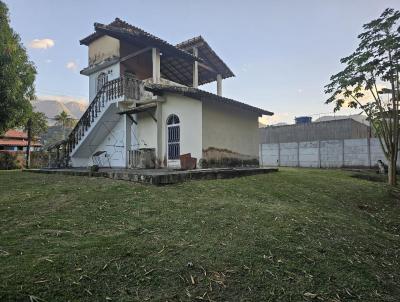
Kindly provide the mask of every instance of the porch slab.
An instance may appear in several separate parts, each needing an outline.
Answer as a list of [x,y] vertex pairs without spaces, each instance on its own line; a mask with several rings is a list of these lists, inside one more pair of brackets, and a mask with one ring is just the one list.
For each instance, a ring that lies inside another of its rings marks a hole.
[[23,170],[26,172],[56,174],[78,176],[101,177],[149,184],[158,185],[166,185],[178,183],[189,180],[198,180],[205,179],[209,180],[214,179],[219,179],[230,178],[275,172],[277,172],[278,168],[249,168],[221,168],[207,169],[185,170],[186,171],[167,169],[115,169],[105,168],[101,169],[97,172],[92,172],[87,169],[72,168],[70,169],[51,169],[47,168],[37,169],[31,169]]

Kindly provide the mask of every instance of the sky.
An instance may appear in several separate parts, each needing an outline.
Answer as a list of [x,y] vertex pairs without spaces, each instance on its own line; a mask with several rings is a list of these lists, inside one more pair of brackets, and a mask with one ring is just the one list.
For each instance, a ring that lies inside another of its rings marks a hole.
[[[30,58],[37,66],[36,93],[39,98],[47,98],[88,102],[88,78],[78,72],[88,65],[87,47],[79,44],[79,40],[92,33],[94,22],[109,23],[118,17],[173,44],[180,42],[195,36],[202,35],[210,45],[232,70],[237,77],[223,80],[223,96],[231,98],[274,112],[274,116],[262,120],[269,124],[281,122],[292,123],[296,116],[310,115],[314,119],[332,112],[333,106],[324,104],[327,97],[324,93],[324,86],[329,83],[329,77],[342,69],[339,59],[352,53],[357,46],[357,35],[362,32],[362,25],[377,17],[388,7],[400,10],[400,0],[253,0],[227,1],[207,0],[195,1],[173,0],[165,1],[107,0],[71,0],[67,1],[43,0],[4,0],[9,8],[11,25],[20,36]],[[211,83],[198,88],[216,92],[216,83]],[[344,109],[340,114],[355,113]]]

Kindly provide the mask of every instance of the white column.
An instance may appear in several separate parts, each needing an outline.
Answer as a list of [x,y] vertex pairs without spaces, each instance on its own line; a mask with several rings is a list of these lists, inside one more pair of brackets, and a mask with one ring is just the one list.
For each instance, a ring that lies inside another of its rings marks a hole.
[[222,78],[221,74],[218,74],[217,77],[217,94],[218,96],[222,96]]
[[[193,86],[194,88],[198,88],[198,61],[194,61],[193,64]],[[193,49],[193,54],[196,58],[198,55],[198,50],[195,46]]]
[[160,81],[160,53],[158,49],[156,48],[152,48],[152,64],[153,68],[152,69],[152,73],[153,83],[159,83]]

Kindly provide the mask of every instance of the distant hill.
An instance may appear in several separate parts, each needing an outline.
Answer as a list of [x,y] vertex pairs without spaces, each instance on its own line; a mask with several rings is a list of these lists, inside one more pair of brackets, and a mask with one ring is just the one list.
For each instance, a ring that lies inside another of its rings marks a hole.
[[72,116],[77,119],[81,119],[80,118],[85,111],[87,109],[88,105],[80,103],[81,102],[75,102],[71,101],[64,104],[69,110]]
[[79,119],[85,111],[87,107],[87,105],[80,102],[70,101],[65,103],[60,101],[54,100],[40,100],[40,99],[32,102],[35,111],[44,113],[48,119],[49,126],[53,126],[55,124],[54,117],[64,111],[73,119]]

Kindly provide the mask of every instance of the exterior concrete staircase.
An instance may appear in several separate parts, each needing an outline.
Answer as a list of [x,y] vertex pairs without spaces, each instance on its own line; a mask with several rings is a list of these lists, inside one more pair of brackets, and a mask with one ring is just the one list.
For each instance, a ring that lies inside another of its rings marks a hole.
[[141,81],[136,79],[120,77],[105,83],[97,93],[95,97],[70,134],[64,145],[65,149],[64,155],[68,158],[65,158],[66,163],[69,163],[71,157],[78,153],[84,156],[91,156],[92,148],[88,147],[88,141],[90,141],[100,130],[98,129],[101,124],[101,120],[105,118],[112,123],[113,122],[117,122],[119,118],[117,106],[119,102],[128,102],[132,103],[136,100],[140,100],[141,96],[144,91],[144,83]]

